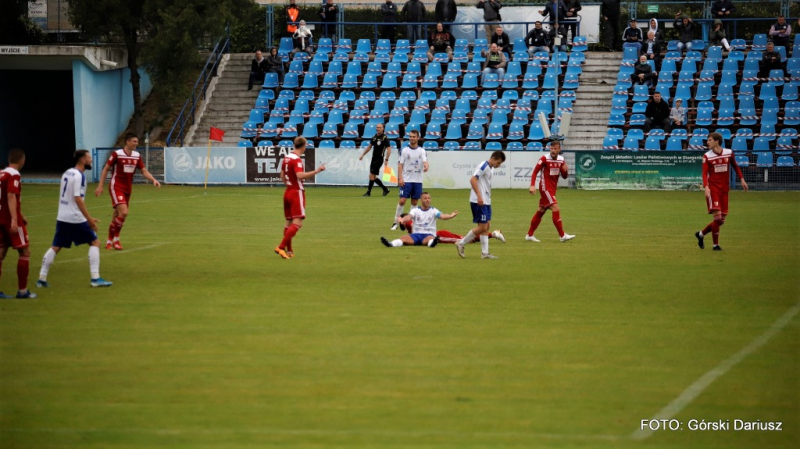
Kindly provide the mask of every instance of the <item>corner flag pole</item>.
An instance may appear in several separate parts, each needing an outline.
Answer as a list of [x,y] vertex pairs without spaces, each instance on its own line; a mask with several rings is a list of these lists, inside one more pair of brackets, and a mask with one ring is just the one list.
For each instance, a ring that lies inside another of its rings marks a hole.
[[207,186],[209,173],[210,161],[211,139],[212,138],[209,138],[208,143],[207,153],[207,157],[205,162],[206,168],[205,172],[204,189],[204,195],[208,194],[207,193]]

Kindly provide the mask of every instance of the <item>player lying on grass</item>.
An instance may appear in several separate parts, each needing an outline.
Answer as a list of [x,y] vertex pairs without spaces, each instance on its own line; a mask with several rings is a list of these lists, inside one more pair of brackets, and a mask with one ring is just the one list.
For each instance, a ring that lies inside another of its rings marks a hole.
[[[438,237],[439,243],[453,244],[462,239],[464,237],[447,230],[436,230],[436,236]],[[409,234],[413,233],[413,220],[405,213],[400,216],[401,228],[408,231]],[[504,236],[500,230],[494,230],[489,236],[489,238],[496,238],[505,244],[505,240]],[[476,240],[471,243],[476,243],[480,240]]]
[[431,206],[431,195],[427,192],[422,192],[421,197],[421,206],[414,208],[406,215],[398,216],[396,221],[399,223],[406,217],[410,217],[415,224],[414,232],[409,231],[410,233],[390,242],[384,236],[380,239],[383,244],[388,247],[395,247],[421,245],[426,245],[432,248],[436,246],[439,242],[439,238],[437,234],[436,223],[436,219],[448,220],[458,216],[458,211],[454,211],[450,214],[443,214],[437,209]]

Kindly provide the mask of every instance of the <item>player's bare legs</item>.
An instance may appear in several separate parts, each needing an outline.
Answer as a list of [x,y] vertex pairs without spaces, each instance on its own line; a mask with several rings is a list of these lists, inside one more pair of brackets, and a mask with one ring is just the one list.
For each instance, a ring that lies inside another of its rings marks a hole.
[[[404,214],[403,213],[405,206],[407,198],[400,197],[398,203],[397,208],[396,206],[395,220],[390,230],[396,230],[399,224],[397,218]],[[412,208],[417,206],[418,199],[411,198],[410,200]]]
[[128,214],[129,209],[127,204],[122,203],[117,205],[114,209],[111,222],[109,226],[109,236],[105,248],[108,250],[112,249],[119,250],[124,249],[121,245],[119,237],[123,226]]
[[563,229],[563,226],[560,214],[560,209],[557,202],[546,207],[542,206],[538,208],[536,213],[532,218],[530,227],[525,239],[529,241],[539,242],[538,238],[535,238],[534,234],[540,223],[542,218],[547,210],[550,209],[552,213],[552,219],[560,238],[561,242],[565,242],[574,238],[574,235],[566,234]]

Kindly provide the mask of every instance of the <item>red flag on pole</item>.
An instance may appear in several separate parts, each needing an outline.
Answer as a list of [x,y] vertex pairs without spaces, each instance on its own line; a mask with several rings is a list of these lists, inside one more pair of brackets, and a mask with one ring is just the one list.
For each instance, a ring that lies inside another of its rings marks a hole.
[[211,126],[210,130],[210,134],[209,139],[212,140],[219,141],[223,141],[224,131],[220,129]]

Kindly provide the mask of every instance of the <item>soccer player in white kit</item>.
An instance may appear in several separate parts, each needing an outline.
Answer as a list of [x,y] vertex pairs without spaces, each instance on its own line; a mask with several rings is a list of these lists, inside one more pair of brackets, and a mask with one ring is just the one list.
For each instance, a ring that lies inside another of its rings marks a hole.
[[470,196],[470,203],[473,216],[473,222],[477,225],[463,239],[455,244],[459,257],[465,258],[465,245],[474,241],[476,237],[480,239],[482,258],[487,259],[498,259],[489,252],[489,241],[491,218],[491,185],[494,168],[500,167],[506,158],[502,151],[494,151],[489,159],[479,164],[470,180],[471,187]]
[[[380,239],[383,244],[388,247],[395,247],[421,245],[426,245],[432,248],[438,244],[439,240],[436,223],[436,219],[448,220],[458,216],[458,211],[455,211],[450,214],[443,214],[436,208],[431,206],[431,195],[427,192],[422,192],[421,197],[421,207],[412,208],[407,217],[413,219],[414,227],[414,232],[403,236],[390,242],[384,236]],[[398,217],[398,222],[403,220],[404,217]]]
[[112,283],[101,278],[99,273],[100,263],[100,242],[97,235],[99,221],[91,217],[84,201],[86,190],[86,179],[83,171],[91,169],[92,159],[91,154],[86,150],[77,150],[74,155],[75,167],[66,171],[62,176],[59,192],[60,196],[55,236],[51,247],[44,256],[37,287],[44,288],[49,287],[47,276],[56,256],[62,248],[70,248],[73,243],[80,245],[85,243],[89,244],[90,282],[91,287],[110,287]]

